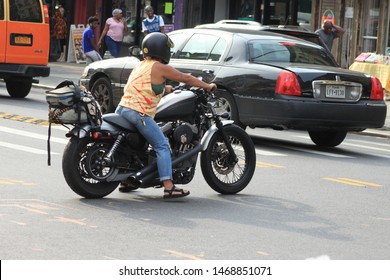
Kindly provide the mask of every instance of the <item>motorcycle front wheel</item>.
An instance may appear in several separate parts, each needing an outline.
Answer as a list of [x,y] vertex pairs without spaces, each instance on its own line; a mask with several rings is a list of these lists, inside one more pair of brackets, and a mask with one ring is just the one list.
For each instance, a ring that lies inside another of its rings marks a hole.
[[101,198],[106,196],[112,192],[117,188],[119,182],[108,182],[103,180],[113,173],[113,168],[99,165],[102,159],[109,149],[111,145],[105,142],[96,142],[88,138],[79,139],[75,138],[71,138],[65,148],[62,161],[63,174],[67,183],[72,190],[79,195],[85,198]]
[[243,190],[249,183],[254,173],[256,165],[256,155],[254,145],[248,134],[241,128],[236,125],[224,126],[224,132],[229,140],[231,146],[236,154],[237,160],[235,160],[230,154],[224,141],[222,136],[218,132],[213,135],[209,143],[208,149],[201,154],[201,167],[204,178],[210,187],[217,192],[224,194],[235,194]]

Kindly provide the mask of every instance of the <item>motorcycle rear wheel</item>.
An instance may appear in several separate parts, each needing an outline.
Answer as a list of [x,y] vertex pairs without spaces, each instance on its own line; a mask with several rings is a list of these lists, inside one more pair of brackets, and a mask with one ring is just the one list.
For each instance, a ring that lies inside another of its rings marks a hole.
[[236,154],[238,161],[236,162],[232,162],[229,157],[230,155],[224,142],[222,137],[218,132],[213,135],[206,151],[201,154],[201,167],[204,178],[210,187],[217,192],[224,194],[235,194],[243,190],[249,183],[253,176],[256,165],[256,155],[254,145],[248,134],[241,128],[236,125],[224,126],[224,131],[228,138]]
[[[81,139],[71,138],[65,148],[62,161],[63,174],[67,183],[72,190],[79,195],[85,198],[101,198],[106,196],[115,190],[120,182],[114,182],[100,181],[95,178],[93,178],[89,175],[87,170],[91,170],[94,164],[91,160],[97,159],[88,155],[92,152],[96,154],[97,149],[103,149],[102,146],[108,144],[91,141],[91,139],[85,138]],[[99,170],[96,175],[103,174],[102,178],[107,176],[112,171],[110,167],[107,167],[103,170]]]

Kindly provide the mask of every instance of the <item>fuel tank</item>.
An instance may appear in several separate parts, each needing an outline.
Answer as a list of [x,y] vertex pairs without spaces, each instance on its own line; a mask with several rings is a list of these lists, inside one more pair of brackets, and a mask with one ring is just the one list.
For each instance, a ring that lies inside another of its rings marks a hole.
[[191,91],[186,90],[180,91],[178,90],[165,96],[161,99],[157,108],[155,119],[157,121],[169,120],[180,119],[186,119],[191,116],[192,116],[195,109],[196,103],[196,95]]

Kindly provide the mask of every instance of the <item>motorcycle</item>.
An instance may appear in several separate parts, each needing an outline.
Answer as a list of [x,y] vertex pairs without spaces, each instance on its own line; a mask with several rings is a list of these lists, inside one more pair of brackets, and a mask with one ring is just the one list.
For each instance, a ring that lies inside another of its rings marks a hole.
[[[200,154],[200,166],[205,180],[212,189],[221,194],[235,194],[243,190],[251,181],[256,165],[256,156],[253,142],[246,132],[232,121],[228,120],[229,114],[225,112],[218,113],[218,99],[213,93],[206,93],[203,89],[189,88],[184,85],[180,85],[171,93],[165,96],[160,100],[154,120],[159,124],[170,145],[172,158],[173,180],[174,184],[189,184],[194,177],[197,161]],[[98,125],[93,125],[88,121],[74,126],[66,135],[70,138],[64,150],[62,162],[63,174],[67,183],[72,190],[79,195],[86,198],[101,198],[107,196],[116,189],[121,181],[128,190],[161,186],[158,176],[156,160],[156,154],[153,149],[131,123],[121,116],[114,113],[102,115],[102,122]]]

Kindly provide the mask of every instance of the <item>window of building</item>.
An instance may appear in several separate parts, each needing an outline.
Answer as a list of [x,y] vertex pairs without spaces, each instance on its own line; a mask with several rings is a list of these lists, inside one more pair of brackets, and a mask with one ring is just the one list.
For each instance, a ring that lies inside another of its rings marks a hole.
[[378,35],[379,13],[379,0],[372,0],[370,1],[364,1],[363,4],[364,17],[363,26],[363,52],[375,52],[376,50]]

